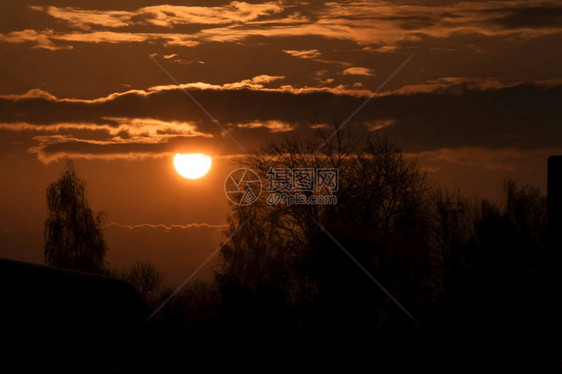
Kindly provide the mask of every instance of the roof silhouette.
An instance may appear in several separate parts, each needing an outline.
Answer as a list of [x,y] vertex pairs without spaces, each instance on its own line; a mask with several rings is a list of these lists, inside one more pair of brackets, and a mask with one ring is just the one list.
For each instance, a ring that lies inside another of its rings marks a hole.
[[[146,335],[144,321],[150,313],[150,309],[129,283],[122,280],[106,276],[9,260],[0,258],[0,296],[2,300],[1,323],[2,335],[10,344],[5,358],[18,366],[38,366],[43,369],[47,367],[60,371],[99,372],[122,372],[134,362],[139,362],[136,356],[141,351]],[[6,365],[6,360],[1,360],[0,365]]]

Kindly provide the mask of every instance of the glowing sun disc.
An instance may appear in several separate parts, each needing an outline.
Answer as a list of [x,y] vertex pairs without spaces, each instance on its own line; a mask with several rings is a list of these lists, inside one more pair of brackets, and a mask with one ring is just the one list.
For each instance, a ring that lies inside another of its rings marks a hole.
[[191,179],[196,179],[201,177],[205,175],[209,170],[211,166],[211,157],[203,154],[181,154],[177,153],[174,158],[174,164],[175,168],[180,175],[186,178]]

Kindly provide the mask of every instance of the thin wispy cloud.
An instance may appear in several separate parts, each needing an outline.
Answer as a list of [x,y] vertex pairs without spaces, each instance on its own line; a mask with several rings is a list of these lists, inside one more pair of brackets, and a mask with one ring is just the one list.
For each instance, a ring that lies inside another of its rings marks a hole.
[[158,229],[166,231],[178,230],[199,229],[224,229],[228,227],[228,225],[224,224],[194,223],[184,224],[153,224],[149,223],[135,224],[123,224],[115,222],[112,222],[105,225],[104,227],[117,227],[131,230],[140,229]]
[[230,124],[231,127],[251,129],[264,128],[269,130],[273,133],[279,133],[288,132],[294,130],[296,126],[290,123],[277,120],[269,120],[265,121],[257,121],[248,123]]

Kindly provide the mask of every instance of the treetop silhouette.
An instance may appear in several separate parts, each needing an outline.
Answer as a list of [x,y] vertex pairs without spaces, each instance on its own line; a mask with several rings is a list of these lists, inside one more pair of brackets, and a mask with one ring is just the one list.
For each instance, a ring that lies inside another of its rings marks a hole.
[[103,232],[101,227],[103,215],[99,213],[95,216],[88,203],[86,196],[86,182],[77,175],[72,160],[67,159],[65,169],[58,180],[49,184],[46,194],[48,210],[48,217],[45,223],[44,230],[45,246],[44,255],[45,261],[48,265],[85,271],[101,273],[105,267],[105,258],[107,247],[103,237]]

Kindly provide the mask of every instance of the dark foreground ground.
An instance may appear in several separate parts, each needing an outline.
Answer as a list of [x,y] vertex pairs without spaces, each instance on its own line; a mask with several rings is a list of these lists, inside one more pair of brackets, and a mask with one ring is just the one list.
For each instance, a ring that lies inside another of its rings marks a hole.
[[270,372],[285,371],[296,372],[341,369],[350,372],[470,372],[488,370],[503,372],[526,371],[539,373],[556,366],[555,327],[548,322],[553,313],[548,309],[547,292],[536,284],[521,282],[482,284],[458,298],[440,306],[438,321],[430,326],[416,325],[396,312],[399,328],[378,331],[376,336],[370,335],[370,327],[349,323],[328,323],[339,319],[336,314],[316,323],[321,327],[307,332],[283,325],[288,317],[267,301],[267,291],[258,300],[238,290],[231,290],[228,317],[219,323],[209,353],[180,331],[184,328],[173,317],[165,316],[144,323],[151,311],[128,283],[108,277],[0,259],[0,282],[2,289],[2,339],[6,345],[2,350],[2,372],[26,372],[31,369],[52,370],[56,372],[86,372],[109,373],[132,372],[214,372],[235,370]]

